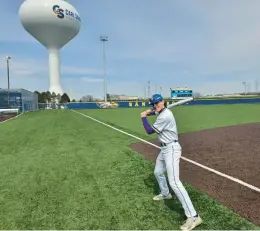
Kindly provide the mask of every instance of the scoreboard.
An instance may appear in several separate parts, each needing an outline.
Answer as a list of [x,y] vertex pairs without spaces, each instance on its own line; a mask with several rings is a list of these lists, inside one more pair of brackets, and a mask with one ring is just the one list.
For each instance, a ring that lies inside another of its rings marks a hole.
[[193,96],[193,93],[191,89],[181,88],[174,88],[176,89],[171,89],[171,98],[174,99],[174,98],[177,99],[175,98],[179,99],[183,99],[188,98]]

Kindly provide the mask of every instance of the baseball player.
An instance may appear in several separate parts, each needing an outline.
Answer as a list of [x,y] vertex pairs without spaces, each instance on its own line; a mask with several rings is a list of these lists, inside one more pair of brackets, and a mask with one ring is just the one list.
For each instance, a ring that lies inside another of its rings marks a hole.
[[[145,129],[148,134],[157,133],[160,144],[161,150],[157,158],[154,173],[160,188],[161,193],[153,198],[155,201],[166,199],[171,199],[172,195],[170,194],[166,179],[164,172],[167,171],[168,180],[171,187],[180,202],[181,203],[187,218],[186,222],[179,228],[182,230],[191,230],[202,223],[202,220],[196,211],[187,192],[179,178],[179,165],[182,149],[178,141],[178,132],[175,119],[172,112],[166,107],[163,98],[160,94],[154,94],[150,100],[150,105],[153,105],[153,110],[147,110],[141,113],[142,122]],[[153,125],[150,125],[146,116],[157,115],[156,120]]]

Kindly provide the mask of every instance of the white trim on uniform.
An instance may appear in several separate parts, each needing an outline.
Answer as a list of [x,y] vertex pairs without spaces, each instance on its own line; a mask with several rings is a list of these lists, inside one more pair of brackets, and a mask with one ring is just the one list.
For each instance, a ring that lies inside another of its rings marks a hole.
[[150,126],[155,130],[155,132],[159,134],[160,133],[162,132],[160,131],[153,125]]

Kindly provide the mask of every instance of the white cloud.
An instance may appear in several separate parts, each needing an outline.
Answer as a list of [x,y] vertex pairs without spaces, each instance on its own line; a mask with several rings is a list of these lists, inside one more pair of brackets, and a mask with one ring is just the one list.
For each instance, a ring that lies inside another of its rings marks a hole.
[[[79,58],[83,57],[86,62],[101,67],[100,69],[90,68],[74,64],[61,66],[61,74],[67,78],[62,78],[62,86],[68,93],[71,89],[79,97],[86,94],[103,97],[103,89],[102,55],[97,54],[97,49],[101,48],[96,34],[101,31],[108,35],[107,54],[108,66],[114,71],[108,70],[108,89],[110,93],[144,96],[144,84],[151,77],[159,75],[163,88],[163,95],[169,96],[169,88],[166,83],[179,85],[183,83],[204,94],[243,91],[242,79],[251,83],[251,87],[253,91],[254,79],[258,78],[260,71],[259,65],[260,61],[260,35],[259,26],[260,16],[259,12],[260,4],[259,0],[219,0],[214,2],[205,0],[190,1],[184,0],[177,1],[165,0],[163,5],[160,1],[124,1],[114,0],[110,3],[105,3],[100,0],[91,0],[87,3],[83,1],[74,1],[81,12],[83,21],[87,22],[82,26],[82,30],[75,43],[73,42],[64,52],[68,61],[68,56],[76,53]],[[37,60],[19,55],[17,50],[10,62],[10,68],[11,86],[45,90],[49,88],[48,69],[48,60]],[[8,27],[5,23],[0,26],[1,33],[0,42],[36,42],[21,26],[17,13],[12,4],[5,0],[6,4],[1,9],[0,20],[5,21],[8,17]],[[6,65],[4,61],[5,54],[0,55],[0,77],[0,83],[6,87]],[[129,59],[120,66],[118,60]],[[89,27],[95,23],[95,29]],[[37,51],[33,51],[38,57]],[[114,82],[121,77],[120,81]],[[153,87],[150,94],[154,92]],[[88,7],[83,7],[84,3]],[[89,49],[87,53],[85,49]]]
[[68,66],[62,66],[61,69],[61,73],[68,74],[86,75],[101,75],[102,73],[102,71],[100,70],[88,68],[83,68]]
[[[9,62],[10,68],[10,72],[11,72],[15,75],[20,75],[18,76],[24,75],[28,76],[29,75],[44,74],[48,73],[49,69],[48,64],[48,60],[46,59],[45,61],[41,60],[37,60],[25,57],[18,55],[14,54],[9,56],[11,56],[11,58]],[[74,66],[65,66],[61,65],[61,74],[76,75],[101,75],[103,71],[96,69],[89,68],[85,68]],[[0,60],[2,60],[2,62],[0,62],[0,70],[6,70],[6,64],[5,59],[6,55],[2,54],[0,54]]]
[[81,77],[80,80],[86,83],[98,83],[103,82],[103,79],[101,78],[97,78],[85,77]]
[[[29,59],[21,56],[12,55],[13,59],[11,60],[10,75],[10,80],[11,88],[24,88],[33,91],[37,90],[40,91],[44,91],[48,90],[49,86],[48,70],[47,61]],[[74,98],[79,99],[84,95],[89,94],[99,98],[103,98],[103,78],[102,71],[90,68],[72,67],[65,66],[67,68],[62,68],[64,72],[73,75],[73,73],[78,74],[83,74],[76,77],[68,77],[60,79],[64,91],[68,93],[73,92]],[[196,91],[205,94],[229,93],[236,92],[243,92],[244,88],[241,80],[227,81],[222,80],[211,83],[207,81],[201,80],[196,84],[188,84],[188,87],[190,87]],[[147,90],[145,94],[145,86],[143,82],[136,80],[121,80],[116,82],[109,79],[108,84],[108,93],[113,94],[121,94],[138,96],[140,97],[147,96]],[[164,97],[169,97],[170,95],[169,85],[163,82],[157,83],[157,90],[155,91],[155,83],[151,82],[150,95],[160,91],[160,86],[162,86],[162,93]],[[0,86],[7,86],[6,67],[3,62],[1,62],[0,69]],[[254,77],[246,81],[251,86],[251,90],[255,90],[255,82]],[[5,56],[0,54],[0,59],[4,60]],[[188,74],[192,76],[192,73]]]
[[[135,17],[127,17],[130,12],[120,20],[116,21],[112,29],[116,31],[120,30],[121,33],[117,33],[116,39],[122,51],[116,51],[115,56],[120,56],[121,58],[140,59],[142,60],[176,64],[201,74],[209,73],[209,77],[218,73],[231,72],[248,69],[257,68],[260,61],[260,35],[259,26],[260,16],[259,12],[260,6],[260,2],[255,0],[250,1],[244,0],[236,0],[208,2],[204,0],[192,1],[166,1],[163,6],[155,4],[146,10],[145,14],[141,15],[139,10],[136,10]],[[157,6],[157,10],[153,8]]]
[[[16,75],[19,77],[24,75],[29,76],[35,75],[43,72],[47,71],[47,68],[46,63],[42,62],[44,61],[39,61],[32,59],[13,54],[9,56],[12,58],[9,61],[10,71],[10,75]],[[0,54],[0,60],[2,60],[2,62],[0,62],[0,70],[6,70],[6,62],[4,62],[5,60],[6,55]]]
[[[242,93],[244,92],[244,87],[241,81],[218,81],[220,82],[216,82],[208,83],[210,82],[204,83],[203,82],[197,85],[193,85],[192,88],[197,92],[199,92],[203,94],[204,95],[225,94]],[[255,89],[255,81],[253,80],[248,80],[247,82],[248,90],[254,91]]]
[[36,43],[37,41],[25,31],[21,24],[19,16],[17,12],[18,12],[21,3],[23,2],[19,0],[20,1],[11,1],[15,4],[14,5],[10,4],[10,1],[6,1],[2,3],[1,7],[0,22],[1,20],[0,27],[1,34],[0,37],[0,42],[17,42],[32,43]]
[[[22,88],[27,89],[33,91],[37,90],[40,91],[47,91],[49,88],[49,78],[48,61],[30,59],[19,55],[12,54],[10,62],[10,84],[11,88]],[[74,95],[79,98],[83,95],[87,94],[89,90],[95,95],[96,86],[93,92],[93,86],[88,84],[93,84],[100,83],[103,79],[99,77],[101,74],[103,72],[97,69],[89,68],[85,68],[74,66],[61,66],[61,74],[65,74],[70,77],[61,77],[61,83],[65,92],[69,92],[72,90],[77,93]],[[4,60],[0,64],[0,85],[3,89],[7,84],[6,64],[5,59],[6,55],[0,53],[0,60]],[[92,77],[87,77],[89,75]]]

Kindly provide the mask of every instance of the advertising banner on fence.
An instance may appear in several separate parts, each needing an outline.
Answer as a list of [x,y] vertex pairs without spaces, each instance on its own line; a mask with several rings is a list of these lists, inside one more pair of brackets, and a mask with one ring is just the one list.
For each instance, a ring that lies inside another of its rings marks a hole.
[[[133,108],[146,107],[150,107],[149,102],[141,101],[131,101],[129,102],[106,102],[108,103],[100,102],[74,102],[70,103],[67,105],[68,109],[90,109],[115,108]],[[174,101],[167,101],[166,104],[168,105],[174,103]]]

